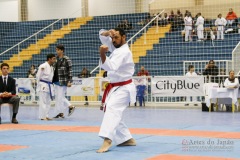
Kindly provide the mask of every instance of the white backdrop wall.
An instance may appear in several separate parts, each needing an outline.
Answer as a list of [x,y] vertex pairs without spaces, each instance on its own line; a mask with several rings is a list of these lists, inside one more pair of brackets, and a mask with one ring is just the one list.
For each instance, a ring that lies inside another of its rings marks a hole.
[[[40,20],[53,19],[66,18],[81,17],[82,13],[81,0],[28,0],[28,19],[29,21],[34,20]],[[77,12],[74,14],[72,13]]]
[[142,12],[149,12],[149,3],[152,1],[150,0],[142,0]]
[[135,13],[135,0],[88,0],[89,2],[89,16],[109,15],[121,14],[130,13]]
[[18,0],[0,0],[0,21],[17,22],[19,21],[19,10],[18,5],[19,7],[18,3],[19,4]]
[[[82,17],[82,7],[81,0],[28,0],[28,21],[40,20],[53,19],[78,17]],[[123,0],[119,1],[111,0],[88,0],[88,4],[89,16],[112,15],[116,14],[135,13],[135,0]],[[20,0],[0,0],[0,21],[19,21],[19,16]],[[150,0],[141,0],[142,6],[141,12],[148,12],[149,8],[148,4]]]

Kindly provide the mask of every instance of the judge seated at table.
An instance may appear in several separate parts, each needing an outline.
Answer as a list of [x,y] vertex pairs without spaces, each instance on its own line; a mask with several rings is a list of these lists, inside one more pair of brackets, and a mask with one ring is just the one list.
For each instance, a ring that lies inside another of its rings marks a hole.
[[[235,78],[234,70],[233,72],[232,69],[229,73],[229,77],[225,79],[225,80],[224,84],[225,88],[233,89],[237,89],[239,86],[239,82],[238,78]],[[231,111],[230,107],[232,107],[230,105],[226,105],[226,109],[227,111]]]

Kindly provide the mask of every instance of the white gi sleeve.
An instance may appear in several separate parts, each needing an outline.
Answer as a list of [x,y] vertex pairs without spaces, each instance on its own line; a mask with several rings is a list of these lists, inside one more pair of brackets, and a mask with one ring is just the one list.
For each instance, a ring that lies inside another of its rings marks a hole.
[[107,71],[117,71],[119,68],[123,63],[125,55],[123,55],[128,53],[121,52],[120,54],[120,51],[116,51],[115,49],[114,53],[111,54],[115,54],[111,57],[111,59],[108,57],[107,56],[105,62],[101,65],[101,69],[102,68]]
[[99,32],[99,37],[102,44],[108,46],[109,51],[112,53],[115,49],[114,45],[112,43],[112,38],[109,36],[102,36],[101,34],[105,31],[107,30],[101,29]]

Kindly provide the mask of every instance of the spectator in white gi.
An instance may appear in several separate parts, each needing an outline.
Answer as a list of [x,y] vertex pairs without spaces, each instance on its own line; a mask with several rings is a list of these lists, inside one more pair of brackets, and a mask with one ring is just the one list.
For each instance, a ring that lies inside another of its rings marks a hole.
[[190,13],[186,13],[186,17],[184,18],[185,32],[185,42],[192,41],[192,34],[191,36],[192,28],[192,22],[193,24],[192,18]]
[[[120,28],[116,28],[109,31],[104,30],[100,30],[99,35],[100,35],[100,39],[103,45],[100,48],[100,66],[107,72],[107,76],[110,81],[104,93],[102,101],[103,105],[102,109],[104,108],[105,112],[103,120],[100,129],[99,136],[104,139],[103,144],[97,152],[100,153],[107,152],[111,146],[113,140],[117,146],[135,146],[136,143],[131,134],[124,121],[123,113],[129,105],[129,103],[136,103],[136,89],[132,79],[134,72],[134,64],[132,54],[126,41],[126,34],[124,30]],[[106,52],[108,51],[112,52],[110,56],[106,58]],[[105,96],[106,102],[104,99]]]
[[54,74],[52,65],[55,63],[56,59],[55,55],[53,54],[48,54],[47,57],[47,61],[39,66],[39,68],[36,76],[37,82],[37,91],[39,94],[39,118],[42,120],[51,120],[49,117],[50,103],[54,93],[53,92],[53,87],[52,82],[53,74]]
[[198,16],[197,21],[195,25],[197,26],[197,31],[198,41],[203,41],[204,37],[204,32],[203,34],[204,30],[204,19],[201,15],[201,13],[198,13],[197,16]]
[[[196,77],[197,75],[194,70],[194,66],[193,65],[189,65],[188,68],[188,72],[186,74],[187,77]],[[189,97],[186,97],[186,102],[188,102],[184,105],[187,106],[188,106],[190,101],[191,101],[190,98],[192,97],[187,96]],[[192,102],[195,102],[197,101],[197,97],[193,96],[192,99]],[[197,106],[197,104],[195,103],[194,106]]]
[[215,22],[215,26],[217,26],[217,40],[221,40],[219,39],[223,40],[224,38],[224,26],[226,26],[227,22],[225,18],[222,17],[222,14],[219,14],[218,17]]

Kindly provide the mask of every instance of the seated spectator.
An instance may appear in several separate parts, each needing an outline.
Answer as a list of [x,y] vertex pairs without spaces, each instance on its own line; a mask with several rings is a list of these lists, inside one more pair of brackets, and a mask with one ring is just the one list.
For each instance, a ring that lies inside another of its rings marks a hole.
[[78,78],[89,78],[91,76],[89,70],[88,72],[87,68],[84,67],[81,72],[78,76]]
[[177,11],[177,17],[183,18],[183,15],[179,9]]
[[239,83],[238,78],[235,78],[235,75],[233,70],[232,69],[229,73],[229,77],[225,79],[224,84],[225,87],[228,88],[233,88],[231,89],[238,88],[239,87]]
[[217,27],[210,27],[208,28],[204,28],[204,32],[205,36],[204,35],[204,40],[213,40],[211,41],[215,40],[216,28]]
[[36,73],[37,73],[37,69],[36,69],[35,65],[31,65],[29,71],[28,69],[27,77],[30,78],[29,76],[31,73],[31,76],[35,77]]
[[184,16],[185,17],[189,14],[187,13],[192,13],[190,11],[186,10]]
[[121,21],[118,25],[117,27],[121,28],[127,31],[128,30],[129,30],[133,29],[132,25],[129,21],[128,23],[128,20],[124,19],[126,20]]
[[[91,76],[89,71],[87,70],[88,69],[84,67],[81,72],[78,76],[80,78],[89,78]],[[86,95],[85,98],[85,104],[83,105],[89,105],[88,101],[88,97]]]
[[[207,81],[209,82],[213,82],[218,83],[218,78],[215,76],[217,76],[219,71],[217,66],[215,64],[214,60],[210,60],[208,64],[205,66],[205,71],[204,69],[203,75],[206,75],[207,77]],[[210,77],[211,76],[213,77]]]
[[166,25],[169,23],[169,18],[167,14],[168,13],[164,13],[163,20],[163,24]]
[[142,19],[141,21],[136,24],[140,25],[144,25],[143,26],[147,24],[151,21],[151,17],[149,13],[147,17],[145,18],[147,19]]
[[178,28],[184,25],[184,21],[183,14],[179,11],[181,10],[177,10],[176,21],[176,27]]
[[169,19],[171,22],[174,21],[175,15],[173,10],[171,10],[169,17]]
[[27,78],[32,78],[31,80],[33,88],[37,87],[36,86],[36,79],[33,79],[36,78],[37,68],[36,70],[35,65],[31,65],[31,66],[28,72]]
[[[230,71],[229,73],[229,77],[227,78],[226,79],[224,83],[224,85],[226,88],[233,89],[237,89],[239,86],[239,82],[238,78],[235,78],[234,71]],[[231,105],[227,104],[229,105],[226,105],[226,111],[231,111]]]
[[237,17],[238,18],[235,12],[234,13],[232,8],[230,8],[228,13],[226,17],[227,23],[228,26],[232,26],[235,21],[237,21]]
[[161,13],[159,16],[159,13],[155,13],[155,15],[154,13],[152,18],[155,18],[158,14],[158,16],[152,23],[153,26],[156,26],[158,24],[159,25],[163,25],[163,19]]
[[[6,63],[2,63],[0,67],[1,68],[2,76],[0,76],[1,80],[0,81],[0,106],[4,103],[8,103],[13,105],[13,108],[12,108],[10,113],[12,113],[12,118],[11,122],[15,124],[18,124],[18,122],[16,118],[19,108],[19,103],[20,99],[16,94],[16,80],[8,75],[9,71],[9,65]],[[1,123],[1,114],[0,116],[0,125]]]

